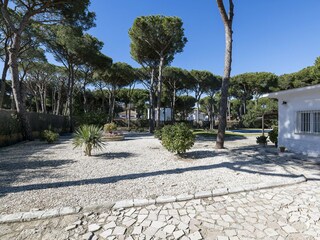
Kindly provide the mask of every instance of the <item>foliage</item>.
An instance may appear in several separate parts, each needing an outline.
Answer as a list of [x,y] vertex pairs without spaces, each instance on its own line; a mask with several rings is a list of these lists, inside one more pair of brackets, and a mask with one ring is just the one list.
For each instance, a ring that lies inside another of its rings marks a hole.
[[177,17],[171,17],[156,15],[151,16],[142,16],[137,18],[134,22],[132,27],[129,31],[129,35],[131,40],[131,54],[134,60],[135,60],[142,65],[157,67],[160,63],[160,59],[164,57],[165,66],[173,60],[175,54],[182,52],[187,40],[184,35],[183,23],[181,19]]
[[[242,122],[245,127],[261,127],[261,120],[258,119],[262,117],[262,115],[269,116],[276,115],[278,108],[277,101],[272,99],[264,98],[262,98],[258,100],[253,100],[248,102],[248,110],[246,114],[242,116]],[[273,123],[273,121],[268,120],[266,116],[265,119],[265,124],[269,125],[269,127],[271,127]]]
[[112,133],[113,131],[117,130],[117,126],[113,121],[112,123],[108,123],[104,125],[104,132]]
[[181,120],[185,120],[189,113],[193,111],[194,106],[196,102],[196,99],[192,96],[188,96],[185,95],[177,97],[176,108],[177,112],[179,112],[181,116]]
[[103,126],[106,121],[107,123],[108,117],[108,116],[105,112],[95,111],[91,111],[89,112],[80,114],[75,117],[76,126],[85,125],[92,125]]
[[59,138],[59,134],[54,132],[50,130],[45,130],[41,133],[41,137],[46,141],[49,143],[54,143],[52,142],[58,141]]
[[160,140],[162,139],[162,128],[158,128],[160,129],[156,129],[154,133],[154,137]]
[[277,147],[278,139],[278,127],[276,126],[274,126],[270,132],[268,134],[270,141],[276,145]]
[[266,145],[268,141],[267,138],[269,137],[265,136],[261,135],[261,136],[256,137],[256,143]]
[[177,123],[179,124],[172,125],[168,125],[164,127],[163,127],[161,136],[162,144],[168,151],[173,152],[180,154],[184,153],[193,146],[195,141],[195,137],[190,129],[186,124],[182,123]]
[[91,156],[92,149],[98,149],[98,150],[102,149],[104,145],[102,139],[102,128],[100,128],[94,125],[82,125],[76,130],[74,140],[73,139],[74,148],[83,147],[84,147],[84,151],[86,156]]

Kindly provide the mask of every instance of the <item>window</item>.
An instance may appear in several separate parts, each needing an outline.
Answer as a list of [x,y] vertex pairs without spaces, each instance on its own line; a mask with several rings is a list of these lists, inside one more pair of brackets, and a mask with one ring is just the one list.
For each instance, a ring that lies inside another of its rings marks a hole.
[[313,133],[320,134],[320,110],[318,111],[301,111],[297,112],[297,117],[296,132],[301,133]]

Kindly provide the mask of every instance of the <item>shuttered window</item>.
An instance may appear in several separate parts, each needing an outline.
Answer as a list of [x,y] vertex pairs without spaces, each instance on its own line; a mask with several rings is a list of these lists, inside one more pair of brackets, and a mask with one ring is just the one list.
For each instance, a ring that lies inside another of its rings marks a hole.
[[316,110],[318,111],[301,111],[297,112],[297,117],[296,132],[301,133],[311,133],[320,134],[320,110]]

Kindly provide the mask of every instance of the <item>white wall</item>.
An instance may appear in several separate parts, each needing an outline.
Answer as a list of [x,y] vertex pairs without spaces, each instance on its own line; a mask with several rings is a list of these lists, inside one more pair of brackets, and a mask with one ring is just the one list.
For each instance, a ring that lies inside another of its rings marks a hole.
[[[171,115],[172,111],[171,108],[161,108],[160,111],[160,121],[171,121],[172,119],[171,120]],[[157,120],[157,109],[155,109],[155,120]],[[148,119],[150,119],[150,115],[149,110],[148,108]]]
[[[309,90],[304,92],[287,94],[279,97],[279,133],[278,146],[285,146],[289,150],[295,152],[306,154],[312,156],[320,156],[320,134],[308,134],[296,133],[296,123],[297,119],[296,114],[297,111],[314,110],[320,110],[320,94],[319,90]],[[287,102],[287,104],[283,104],[283,102]]]

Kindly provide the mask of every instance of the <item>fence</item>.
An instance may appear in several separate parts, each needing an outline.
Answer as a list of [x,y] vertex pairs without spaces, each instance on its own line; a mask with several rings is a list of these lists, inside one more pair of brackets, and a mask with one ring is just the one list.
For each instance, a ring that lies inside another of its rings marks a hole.
[[[18,119],[15,111],[7,110],[0,110],[0,147],[5,146],[16,143],[23,140],[20,123]],[[61,133],[62,132],[66,132],[68,128],[68,119],[64,116],[53,115],[33,112],[28,112],[27,114],[29,119],[34,136],[37,137],[43,130],[50,129],[57,132]]]

